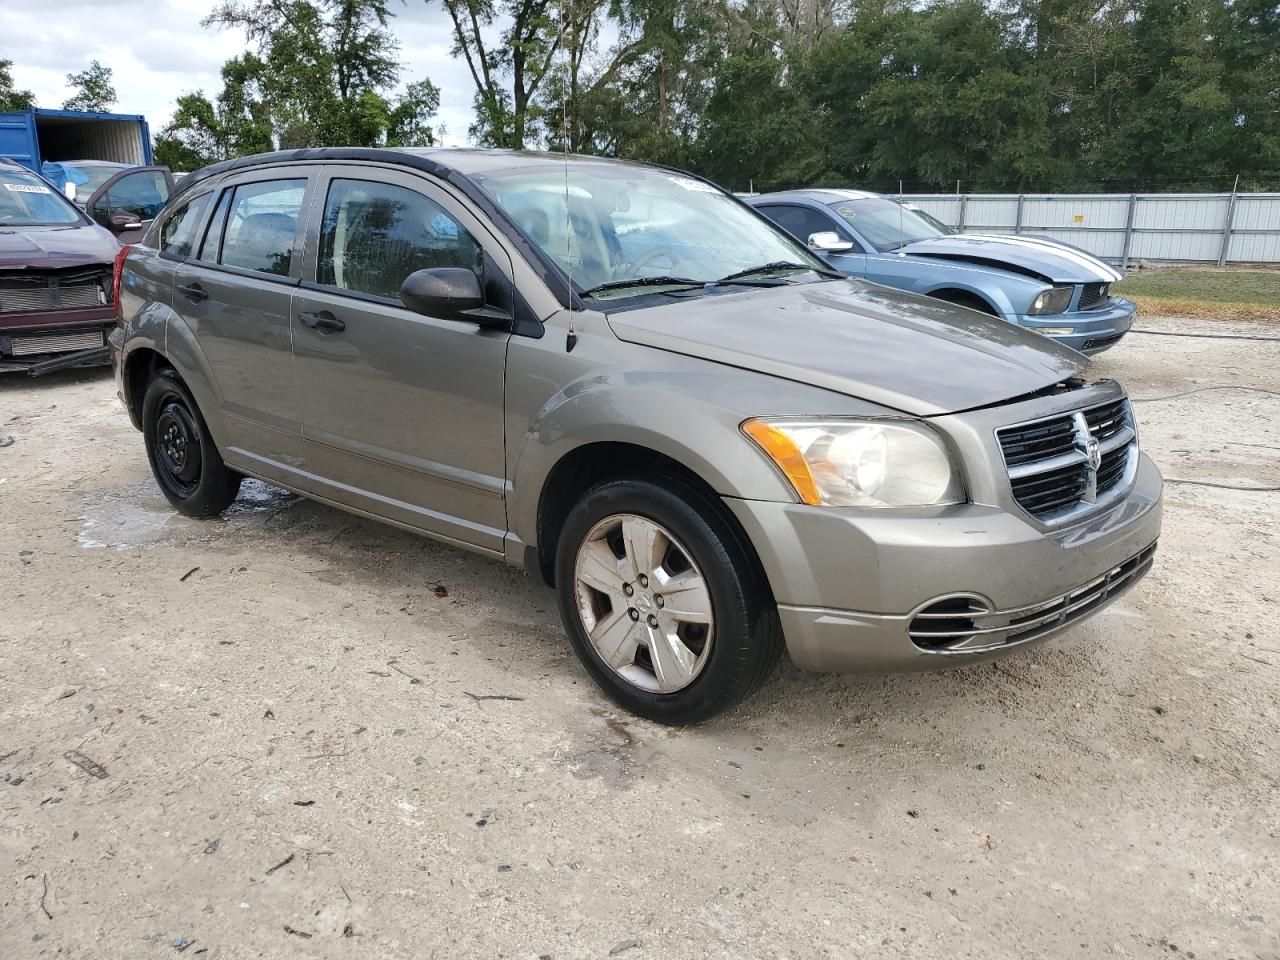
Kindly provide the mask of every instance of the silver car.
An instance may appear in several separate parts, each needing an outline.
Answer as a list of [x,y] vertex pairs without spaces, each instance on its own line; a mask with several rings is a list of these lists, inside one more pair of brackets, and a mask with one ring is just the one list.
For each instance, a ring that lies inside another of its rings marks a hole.
[[839,277],[805,247],[720,188],[682,172],[604,159],[483,151],[325,149],[271,154],[219,164],[187,177],[146,237],[117,263],[119,329],[112,337],[119,394],[141,431],[159,488],[181,512],[212,517],[230,505],[246,475],[524,567],[555,587],[569,639],[594,679],[625,708],[660,722],[696,722],[734,705],[763,682],[785,646],[795,664],[814,670],[922,669],[969,664],[1039,642],[1106,606],[1149,570],[1161,522],[1161,475],[1139,448],[1132,408],[1117,382],[1087,379],[1088,358],[1042,337],[931,298]]

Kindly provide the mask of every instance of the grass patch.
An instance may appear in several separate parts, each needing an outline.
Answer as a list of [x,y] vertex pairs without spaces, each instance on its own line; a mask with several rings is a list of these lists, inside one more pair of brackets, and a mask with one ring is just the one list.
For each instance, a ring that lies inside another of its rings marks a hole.
[[1247,319],[1280,320],[1280,271],[1264,270],[1163,268],[1132,273],[1123,281],[1113,285],[1112,292],[1136,301],[1144,313],[1225,319]]

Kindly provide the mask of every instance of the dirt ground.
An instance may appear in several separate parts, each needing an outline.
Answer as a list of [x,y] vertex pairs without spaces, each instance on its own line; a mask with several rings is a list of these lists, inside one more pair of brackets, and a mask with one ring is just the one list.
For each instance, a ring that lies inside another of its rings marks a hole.
[[[148,475],[141,439],[120,409],[108,373],[82,370],[37,380],[0,379],[0,476],[0,958],[104,958],[729,958],[1280,957],[1280,493],[1170,483],[1164,535],[1153,573],[1125,599],[1065,636],[1000,664],[944,674],[877,677],[811,675],[784,664],[754,700],[707,726],[669,730],[618,713],[592,685],[564,641],[551,593],[515,570],[253,484],[223,520],[198,522],[172,514]],[[1143,328],[1271,339],[1133,335],[1094,368],[1122,379],[1136,399],[1143,443],[1170,479],[1275,489],[1280,483],[1280,356],[1275,325],[1143,318]]]

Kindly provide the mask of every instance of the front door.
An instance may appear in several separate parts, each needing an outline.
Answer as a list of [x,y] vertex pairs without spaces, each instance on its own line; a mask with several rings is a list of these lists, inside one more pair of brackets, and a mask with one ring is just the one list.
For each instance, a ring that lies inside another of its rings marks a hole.
[[293,344],[307,456],[316,495],[463,543],[501,551],[505,530],[504,381],[508,331],[413,313],[397,300],[402,280],[417,269],[458,266],[476,271],[487,294],[500,297],[510,289],[511,262],[484,226],[452,195],[425,178],[385,167],[329,166],[318,194],[307,242],[308,263],[293,305]]
[[[167,201],[172,191],[173,180],[167,166],[129,168],[107,179],[86,201],[85,209],[96,222],[114,232],[120,243],[134,243],[141,238]],[[127,219],[131,227],[122,230],[112,224],[114,215],[122,215],[122,222]]]
[[290,175],[271,178],[264,170],[223,187],[196,253],[175,266],[172,306],[194,333],[216,390],[218,409],[227,432],[225,458],[248,472],[297,487],[305,486],[301,415],[294,376],[290,322],[292,302],[300,275],[300,245],[308,188],[319,168],[313,167],[310,173],[292,168]]

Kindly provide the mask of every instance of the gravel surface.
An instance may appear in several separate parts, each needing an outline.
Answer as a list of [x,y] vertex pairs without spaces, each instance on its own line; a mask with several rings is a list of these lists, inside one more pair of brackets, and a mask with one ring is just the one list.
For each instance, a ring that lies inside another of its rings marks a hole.
[[[807,675],[785,663],[752,701],[702,728],[666,729],[620,714],[594,689],[564,641],[552,594],[518,571],[252,483],[224,519],[199,523],[173,514],[151,481],[141,445],[104,372],[74,371],[36,380],[0,378],[0,468],[0,957],[398,958],[957,957],[1280,958],[1280,493],[1170,483],[1164,535],[1153,573],[1121,602],[1063,637],[994,665],[943,674],[872,677]],[[1096,362],[1096,374],[1121,378],[1135,397],[1143,442],[1170,479],[1250,487],[1280,486],[1280,341],[1135,335]],[[1145,319],[1146,329],[1276,338],[1276,326]]]

